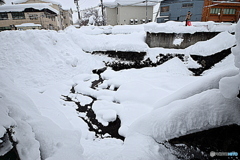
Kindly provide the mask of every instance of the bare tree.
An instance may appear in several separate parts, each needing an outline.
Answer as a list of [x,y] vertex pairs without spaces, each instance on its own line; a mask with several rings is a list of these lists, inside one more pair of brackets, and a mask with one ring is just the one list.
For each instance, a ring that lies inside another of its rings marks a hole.
[[95,8],[91,8],[87,9],[86,8],[83,12],[82,10],[82,16],[80,21],[79,22],[80,26],[93,25],[99,26],[103,25],[103,24],[102,16],[99,15],[99,9]]

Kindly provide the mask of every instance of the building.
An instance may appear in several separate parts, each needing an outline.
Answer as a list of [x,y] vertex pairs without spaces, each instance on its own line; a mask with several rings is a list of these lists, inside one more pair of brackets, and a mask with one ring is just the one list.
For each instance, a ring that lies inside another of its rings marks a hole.
[[137,0],[133,1],[119,0],[114,0],[116,1],[108,2],[104,2],[103,4],[104,6],[105,22],[108,25],[123,25],[140,24],[148,22],[151,22],[153,18],[153,5],[154,7],[157,3],[157,0],[156,1],[156,2],[141,1]]
[[[5,30],[11,30],[20,29],[18,28],[19,26],[21,30],[28,29],[39,29],[39,28],[43,29],[60,30],[65,28],[68,26],[73,24],[72,19],[72,11],[70,10],[64,10],[62,9],[60,4],[59,3],[48,0],[18,0],[17,2],[11,5],[4,5],[0,6],[0,31]],[[38,26],[40,25],[41,27]]]
[[163,2],[162,0],[160,7],[160,17],[157,18],[157,22],[160,23],[165,22],[169,20],[176,21],[185,21],[186,16],[188,11],[190,11],[192,14],[191,20],[194,21],[201,21],[202,17],[202,9],[204,5],[204,1],[202,0],[164,0]]
[[214,1],[210,0],[205,0],[204,2],[204,6],[202,16],[202,21],[206,21],[225,22],[236,22],[239,20],[240,16],[240,0],[222,1],[218,0]]
[[62,10],[62,14],[63,24],[62,23],[63,27],[64,28],[65,28],[71,25],[73,25],[73,20],[72,16],[73,12],[71,8],[70,10]]
[[165,0],[161,2],[160,9],[160,17],[157,18],[157,22],[160,23],[170,20],[177,21],[185,21],[186,15],[189,10],[192,14],[191,21],[205,21],[226,22],[237,22],[239,18],[240,10],[240,0],[233,0],[229,1],[223,0],[225,1],[219,0],[214,1],[212,0]]

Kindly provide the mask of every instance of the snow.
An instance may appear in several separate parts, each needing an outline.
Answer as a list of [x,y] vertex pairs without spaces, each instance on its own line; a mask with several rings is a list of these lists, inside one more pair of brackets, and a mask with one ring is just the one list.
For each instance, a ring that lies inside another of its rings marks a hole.
[[[61,3],[51,0],[41,0],[41,1],[55,4],[59,4]],[[15,4],[27,2],[27,0],[15,0],[14,2]]]
[[180,38],[176,38],[175,40],[174,38],[173,44],[177,46],[180,46],[182,42],[184,39]]
[[[130,151],[131,159],[139,159],[140,157],[144,159],[167,159],[163,155],[159,155],[159,152],[165,153],[166,148],[160,149],[158,147],[158,142],[163,142],[163,141],[183,135],[219,126],[223,125],[234,124],[238,124],[239,126],[240,120],[239,116],[240,112],[239,106],[240,104],[240,100],[236,98],[230,100],[223,97],[219,90],[215,89],[213,90],[209,90],[201,93],[179,101],[175,101],[163,107],[157,109],[139,119],[132,125],[130,130],[125,141],[125,149],[121,154],[125,155],[130,152],[127,150],[134,146]],[[142,141],[144,139],[149,140],[140,144],[138,140]],[[155,146],[155,147],[146,147],[148,146]],[[152,149],[156,147],[156,151]],[[139,149],[141,146],[141,150]],[[148,153],[146,156],[146,152]]]
[[[13,119],[9,121],[15,123],[13,126],[14,135],[14,139],[18,142],[17,147],[19,155],[21,159],[32,160],[40,160],[40,150],[41,152],[41,157],[45,159],[49,158],[50,159],[68,158],[77,159],[78,156],[81,160],[81,155],[82,149],[80,143],[80,135],[79,131],[71,131],[60,129],[59,126],[54,123],[49,119],[42,116],[30,98],[15,86],[10,78],[8,78],[8,74],[1,72],[1,86],[0,93],[4,95],[1,99],[1,110],[7,107],[10,112],[6,114]],[[70,155],[66,151],[70,150],[75,150],[75,153]],[[71,137],[66,135],[71,134]]]
[[[190,33],[192,34],[196,32],[223,32],[225,31],[231,33],[235,32],[235,30],[236,24],[228,23],[216,23],[211,21],[205,22],[192,22],[193,26],[188,26],[186,27],[184,22],[169,21],[165,23],[157,23],[153,22],[145,24],[135,25],[126,25],[106,26],[84,26],[79,29],[81,31],[85,33],[86,34],[92,35],[108,33],[106,34],[130,34],[136,32],[142,32],[159,33]],[[77,30],[72,27],[70,27],[66,30],[72,30],[70,31],[74,32]]]
[[231,100],[224,98],[221,94],[219,90],[213,89],[214,90],[209,90],[182,100],[173,102],[165,106],[155,110],[151,113],[134,124],[130,131],[132,131],[152,136],[156,141],[160,142],[164,140],[169,139],[183,135],[187,133],[192,133],[200,130],[218,126],[226,125],[234,123],[238,124],[240,123],[239,114],[240,110],[239,109],[240,101],[236,98]]
[[[239,73],[237,75],[230,77],[223,78],[220,82],[220,89],[225,98],[232,98],[237,97],[237,96],[240,92],[240,70]],[[240,69],[240,37],[239,39],[240,33],[240,23],[239,21],[236,27],[236,33],[237,47],[236,45],[233,49],[232,47],[232,51],[235,57],[235,66]]]
[[226,26],[223,22],[222,24],[211,22],[213,21],[203,22],[192,22],[192,26],[185,26],[185,22],[178,22],[172,21],[168,21],[165,23],[154,23],[154,22],[146,24],[144,26],[146,32],[155,33],[161,33],[159,32],[168,33],[190,33],[192,34],[196,32],[220,32],[224,31],[233,32],[235,31],[236,24],[229,24]]
[[14,25],[17,27],[26,27],[31,26],[29,27],[36,26],[40,26],[41,28],[41,24],[28,23],[24,23],[20,25]]
[[[230,33],[225,31],[220,33],[216,36],[211,39],[206,41],[198,42],[195,44],[191,46],[190,46],[185,50],[186,54],[197,55],[199,55],[208,56],[221,51],[225,49],[233,47],[235,44],[236,46],[236,40],[234,35],[230,34]],[[207,45],[211,45],[210,49],[209,46]]]
[[[84,43],[83,45],[82,43],[82,48],[83,50],[88,52],[101,51],[128,51],[143,52],[147,50],[149,48],[148,47],[144,40],[145,40],[145,32],[140,32],[142,33],[121,34],[113,35],[89,35],[82,38]],[[90,45],[92,44],[96,44],[94,46]],[[91,40],[91,41],[88,40],[92,39]]]
[[[226,25],[221,33],[207,41],[197,43],[185,49],[150,48],[146,45],[144,29],[149,29],[153,31],[159,27],[165,32],[180,32],[183,28],[175,28],[176,23],[181,26],[181,23],[169,22],[161,25],[153,24],[130,26],[112,26],[98,27],[90,26],[77,29],[70,27],[63,31],[30,30],[24,31],[8,31],[0,32],[0,70],[0,139],[6,133],[6,129],[12,128],[14,140],[18,141],[17,148],[21,159],[32,160],[63,160],[67,159],[76,160],[115,160],[154,160],[177,159],[161,143],[169,139],[204,130],[230,124],[240,124],[240,100],[235,96],[239,91],[239,53],[240,39],[239,22],[237,25],[236,36],[229,33],[233,25]],[[115,71],[108,67],[101,75],[103,82],[91,89],[92,82],[99,79],[99,75],[91,73],[93,69],[104,68],[104,62],[112,62],[114,59],[101,55],[94,55],[84,52],[107,51],[105,50],[147,52],[145,59],[149,57],[156,62],[158,53],[165,54],[169,53],[184,54],[185,61],[183,63],[179,58],[174,58],[156,67],[147,67],[140,69],[130,69]],[[125,142],[115,138],[109,138],[108,134],[102,136],[106,139],[95,138],[95,133],[88,131],[88,126],[81,118],[86,118],[86,113],[78,112],[76,102],[83,106],[92,103],[92,109],[96,115],[96,119],[105,126],[119,118],[122,122],[118,133],[125,137]],[[194,76],[188,69],[200,66],[190,58],[189,54],[207,56],[236,45],[232,50],[234,55],[230,55],[200,76]],[[207,31],[211,28],[213,32],[218,24],[210,22],[194,24],[190,27],[185,27],[184,32]],[[10,143],[5,149],[0,148],[0,155],[6,154],[11,147]],[[64,96],[70,97],[74,102],[64,101]],[[71,88],[76,92],[70,93]]]
[[59,11],[51,7],[51,3],[33,3],[29,4],[25,4],[11,5],[6,5],[0,6],[1,13],[2,12],[21,12],[25,10],[27,8],[33,8],[39,10],[48,9],[57,14],[59,14]]

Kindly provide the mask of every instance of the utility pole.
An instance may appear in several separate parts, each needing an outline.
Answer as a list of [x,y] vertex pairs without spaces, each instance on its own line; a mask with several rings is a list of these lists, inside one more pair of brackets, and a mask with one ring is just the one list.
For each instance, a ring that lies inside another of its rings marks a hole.
[[159,2],[159,7],[157,13],[155,17],[155,22],[157,22],[157,18],[159,14],[160,17],[161,7],[161,2]]
[[105,25],[105,21],[104,12],[103,0],[99,0],[101,1],[101,7],[102,13],[102,17],[103,25],[102,23],[103,27]]
[[147,5],[148,7],[147,2],[147,0],[145,1],[146,5],[146,17],[145,22],[146,24],[148,20],[147,15],[148,17],[147,9]]
[[81,20],[79,7],[78,1],[80,0],[74,0],[75,5],[76,4],[78,14],[78,18],[79,28],[80,26],[80,18]]

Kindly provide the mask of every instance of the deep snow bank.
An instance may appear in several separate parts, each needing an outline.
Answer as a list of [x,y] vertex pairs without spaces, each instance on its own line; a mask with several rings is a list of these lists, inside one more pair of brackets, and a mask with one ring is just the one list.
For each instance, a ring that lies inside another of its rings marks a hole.
[[53,84],[59,81],[70,79],[74,75],[82,73],[90,73],[92,69],[96,67],[100,67],[104,66],[103,59],[109,59],[103,56],[94,56],[87,54],[82,51],[81,44],[83,43],[79,37],[81,35],[76,35],[66,32],[61,32],[41,30],[29,30],[27,31],[8,31],[0,32],[1,53],[0,56],[0,68],[5,71],[9,73],[13,78],[16,84],[22,86],[33,86],[31,87],[43,86],[49,84]]
[[240,107],[240,100],[236,98],[230,100],[223,97],[219,90],[215,89],[209,90],[182,100],[175,101],[161,108],[155,110],[150,114],[146,116],[134,124],[131,128],[135,132],[141,133],[145,135],[153,136],[154,139],[159,142],[190,133],[198,131],[205,130],[209,128],[231,124],[240,124]]
[[[64,130],[47,118],[42,116],[31,100],[21,91],[15,86],[10,78],[5,73],[1,72],[0,77],[1,81],[0,82],[1,87],[0,90],[0,107],[1,111],[0,124],[0,137],[2,137],[6,130],[11,127],[13,131],[12,132],[13,140],[17,143],[16,147],[19,155],[21,159],[28,160],[35,160],[46,159],[50,160],[69,159],[83,159],[82,156],[83,150],[80,144],[80,132],[76,131]],[[2,156],[2,149],[1,154]]]

